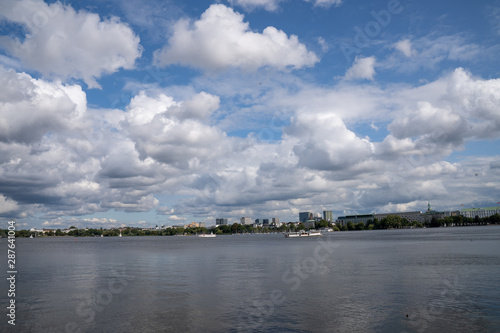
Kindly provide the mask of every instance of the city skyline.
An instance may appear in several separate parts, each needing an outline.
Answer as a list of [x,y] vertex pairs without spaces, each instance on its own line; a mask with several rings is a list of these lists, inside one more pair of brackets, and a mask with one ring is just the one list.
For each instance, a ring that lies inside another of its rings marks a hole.
[[[261,218],[246,217],[236,218],[225,218],[221,217],[215,218],[215,223],[212,224],[213,221],[206,221],[202,222],[192,221],[175,224],[161,224],[160,228],[179,227],[204,227],[208,227],[237,224],[246,225],[275,226],[290,223],[305,223],[311,220],[318,221],[325,220],[331,223],[343,225],[349,221],[358,223],[359,222],[366,223],[367,220],[380,219],[391,215],[400,217],[411,221],[415,221],[423,223],[424,221],[429,222],[432,217],[440,219],[447,216],[461,215],[467,218],[472,218],[476,217],[483,218],[491,216],[496,214],[500,214],[500,203],[498,201],[496,207],[487,207],[463,208],[459,210],[447,211],[433,210],[428,202],[427,210],[399,212],[379,212],[363,213],[344,216],[339,215],[335,217],[332,211],[322,211],[323,214],[316,212],[300,212],[296,219],[281,221],[281,217]],[[120,228],[129,227],[139,227],[132,223],[127,225],[121,223]],[[158,225],[142,226],[148,229],[158,229]],[[307,218],[300,218],[304,213]],[[95,229],[103,226],[94,226]],[[109,227],[116,228],[114,225]],[[65,229],[69,229],[68,225]]]
[[429,200],[442,211],[494,206],[500,201],[500,69],[496,61],[500,50],[500,2],[480,3],[446,0],[435,4],[404,0],[357,2],[346,0],[276,0],[180,1],[140,0],[86,1],[0,0],[0,220],[16,219],[18,227],[50,228],[134,225],[141,226],[187,224],[192,221],[211,223],[217,218],[236,220],[246,216],[294,221],[300,212],[334,211],[334,216],[424,210]]

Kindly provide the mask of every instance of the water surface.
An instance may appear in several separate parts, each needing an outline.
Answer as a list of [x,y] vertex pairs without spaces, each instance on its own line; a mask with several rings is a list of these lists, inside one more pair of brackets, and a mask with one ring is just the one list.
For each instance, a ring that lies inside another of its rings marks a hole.
[[[500,226],[454,228],[336,232],[317,238],[285,238],[282,234],[220,236],[216,238],[180,237],[47,238],[17,239],[17,314],[15,331],[24,332],[354,332],[500,332]],[[2,295],[9,289],[5,281],[1,281]],[[6,255],[6,238],[0,242]],[[6,260],[2,260],[2,269],[7,272]],[[4,317],[1,328],[10,326]]]

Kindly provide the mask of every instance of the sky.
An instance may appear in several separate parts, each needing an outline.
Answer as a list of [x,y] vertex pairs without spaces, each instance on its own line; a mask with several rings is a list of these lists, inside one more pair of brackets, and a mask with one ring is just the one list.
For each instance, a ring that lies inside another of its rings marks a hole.
[[496,206],[500,199],[500,1],[322,0],[228,0],[212,1],[142,0],[84,1],[0,0],[0,219],[16,219],[19,228],[41,227],[48,228],[177,225],[198,221],[213,225],[218,217],[237,223],[241,217],[262,218],[278,217],[283,221],[298,221],[298,212],[332,210],[335,215],[425,210],[429,201],[435,210]]

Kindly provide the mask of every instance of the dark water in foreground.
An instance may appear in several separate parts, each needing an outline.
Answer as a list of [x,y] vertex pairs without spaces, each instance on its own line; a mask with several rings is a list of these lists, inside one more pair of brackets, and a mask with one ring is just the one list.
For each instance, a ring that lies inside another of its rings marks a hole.
[[[17,239],[16,328],[7,325],[7,285],[4,278],[0,286],[3,313],[0,330],[23,332],[439,332],[500,332],[500,226],[435,229],[340,232],[317,238],[288,239],[280,235],[220,236],[216,238],[178,237],[62,238]],[[7,255],[6,239],[0,239],[3,257],[1,267],[6,273]]]

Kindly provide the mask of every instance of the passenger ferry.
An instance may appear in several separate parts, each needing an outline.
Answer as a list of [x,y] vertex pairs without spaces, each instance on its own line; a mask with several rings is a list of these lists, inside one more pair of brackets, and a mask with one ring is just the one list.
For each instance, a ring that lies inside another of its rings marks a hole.
[[323,235],[319,232],[315,230],[305,231],[303,230],[299,232],[291,232],[285,233],[285,237],[289,238],[302,237],[310,237],[321,236]]
[[199,237],[208,238],[212,238],[217,236],[212,232],[211,234],[201,234],[197,236]]

